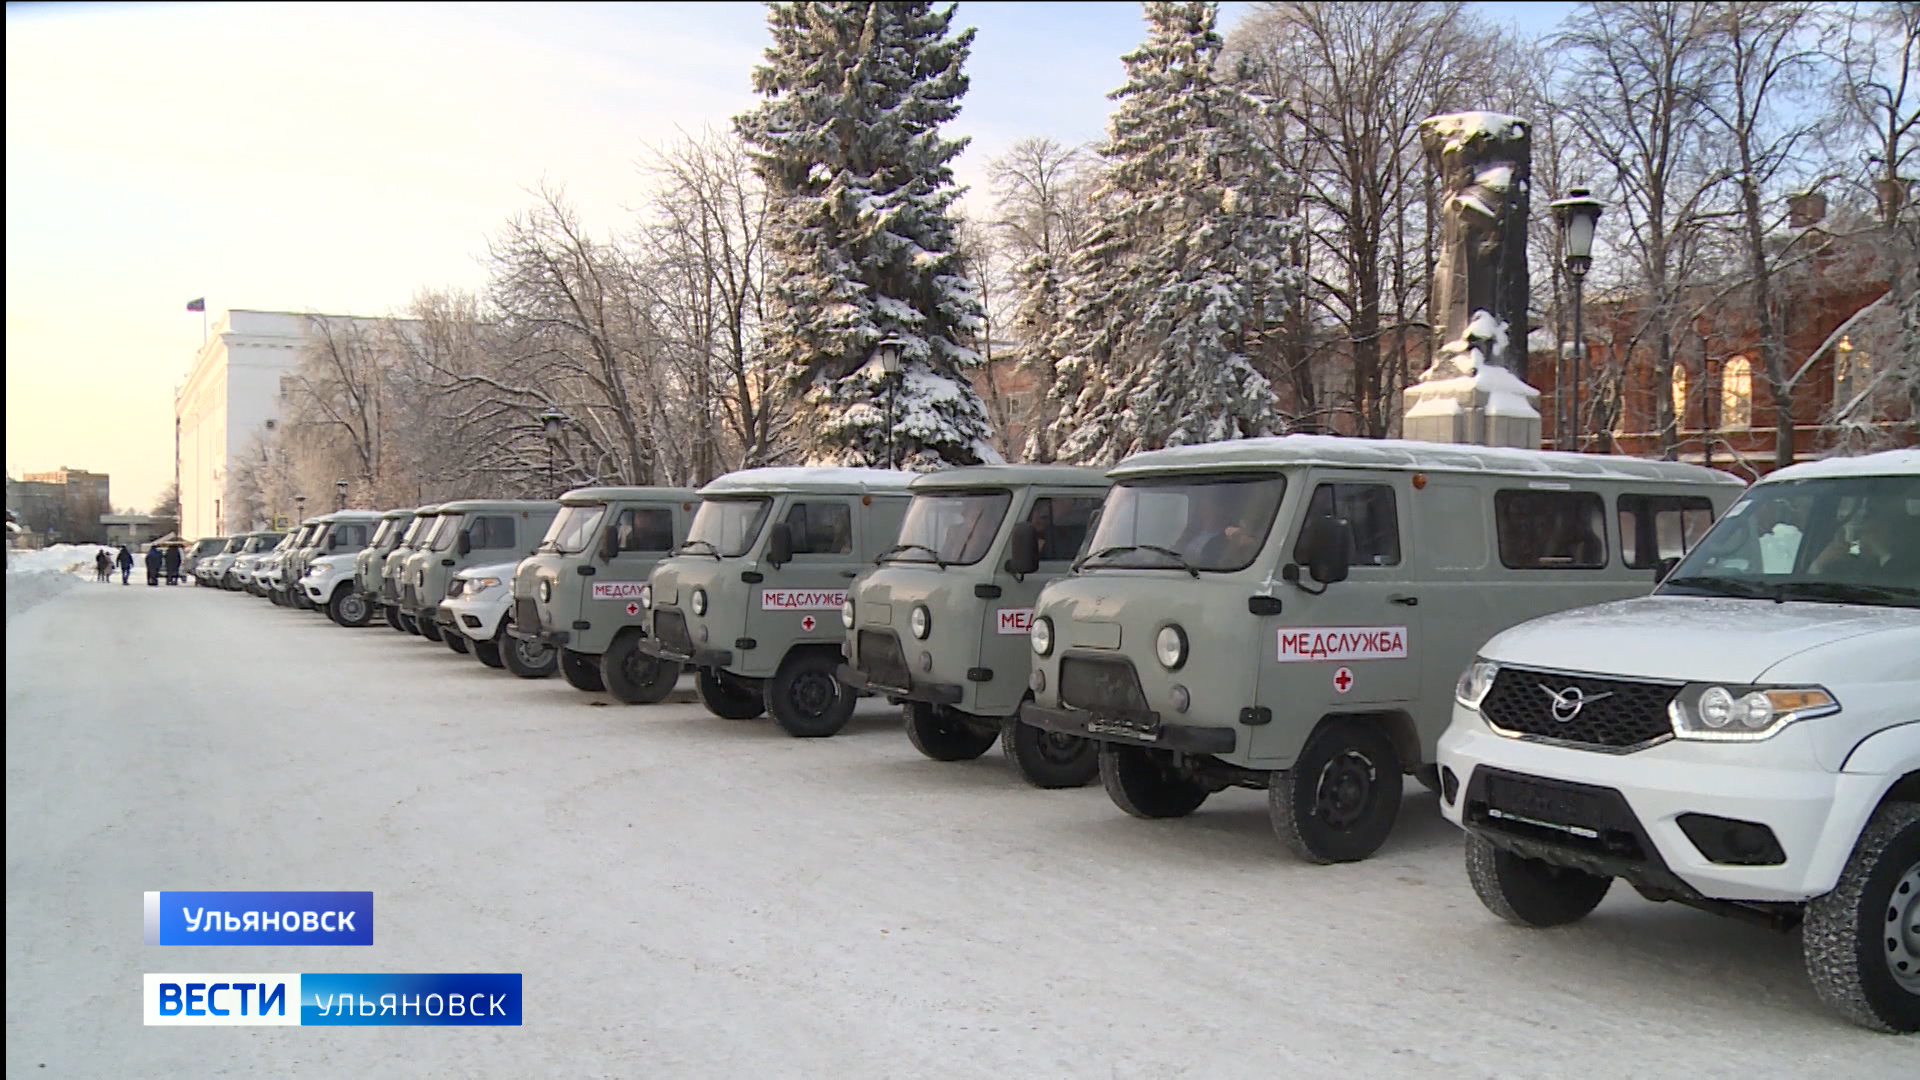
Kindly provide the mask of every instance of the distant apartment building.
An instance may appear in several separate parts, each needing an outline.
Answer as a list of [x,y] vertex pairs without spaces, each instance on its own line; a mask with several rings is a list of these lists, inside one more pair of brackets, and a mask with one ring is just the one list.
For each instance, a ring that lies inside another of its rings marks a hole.
[[111,511],[109,475],[63,467],[49,472],[26,473],[18,480],[7,480],[6,506],[31,544],[101,542],[105,538],[99,515]]
[[308,314],[234,309],[216,321],[195,360],[191,373],[176,395],[176,438],[180,504],[179,534],[190,539],[220,535],[250,526],[253,522],[230,520],[227,491],[230,464],[240,460],[251,437],[278,422],[283,378],[293,373],[309,334]]

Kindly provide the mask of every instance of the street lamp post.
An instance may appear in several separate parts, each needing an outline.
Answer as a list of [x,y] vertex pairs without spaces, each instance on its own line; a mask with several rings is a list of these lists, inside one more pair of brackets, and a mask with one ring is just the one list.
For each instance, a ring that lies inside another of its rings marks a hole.
[[346,509],[349,486],[349,480],[342,478],[335,481],[336,505],[336,511]]
[[[1569,424],[1575,451],[1583,449],[1579,404],[1582,359],[1586,350],[1583,321],[1583,282],[1591,266],[1593,239],[1603,206],[1584,185],[1569,188],[1567,197],[1550,203],[1564,241],[1564,264],[1572,286],[1574,353],[1571,364]],[[1556,367],[1556,407],[1560,399],[1559,371]]]
[[296,505],[296,514],[294,519],[290,524],[290,528],[297,528],[304,519],[304,504],[306,500],[306,496],[302,494],[294,496],[294,501]]
[[556,496],[555,481],[557,451],[568,417],[555,407],[551,407],[539,416],[549,450],[548,490]]
[[894,420],[897,389],[903,369],[896,349],[891,346],[883,346],[876,355],[876,361],[888,381],[888,396],[886,414],[887,436],[886,440],[888,469],[897,468],[894,435]]

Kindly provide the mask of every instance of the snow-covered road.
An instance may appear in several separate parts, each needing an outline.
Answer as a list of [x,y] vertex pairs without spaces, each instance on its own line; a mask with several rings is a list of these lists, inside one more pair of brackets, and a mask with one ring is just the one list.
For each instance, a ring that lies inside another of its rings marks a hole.
[[[1256,793],[1226,792],[1188,820],[1148,823],[1121,816],[1099,789],[1047,793],[1026,788],[995,753],[968,765],[938,765],[914,753],[889,711],[872,705],[837,739],[794,741],[765,722],[724,722],[689,704],[626,708],[551,681],[526,683],[385,627],[354,631],[233,593],[83,583],[10,617],[7,626],[7,1075],[575,1075],[655,1077],[1682,1076],[1916,1076],[1920,1041],[1865,1034],[1828,1015],[1804,982],[1795,938],[1617,892],[1584,925],[1533,934],[1499,924],[1473,897],[1460,866],[1460,838],[1411,785],[1400,829],[1377,859],[1348,867],[1309,867],[1283,856]],[[143,1028],[141,974],[150,971],[523,972],[526,1025],[516,1028]],[[376,893],[376,945],[365,948],[157,948],[140,943],[143,890],[370,889]]]

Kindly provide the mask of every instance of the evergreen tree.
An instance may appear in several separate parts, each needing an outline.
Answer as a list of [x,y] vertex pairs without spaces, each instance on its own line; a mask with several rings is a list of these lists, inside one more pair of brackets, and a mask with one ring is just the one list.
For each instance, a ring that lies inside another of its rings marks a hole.
[[1248,359],[1269,325],[1279,319],[1300,281],[1285,256],[1295,225],[1281,215],[1285,196],[1281,171],[1256,128],[1270,106],[1251,92],[1248,71],[1223,71],[1215,3],[1149,3],[1144,5],[1149,31],[1145,44],[1123,57],[1128,76],[1115,98],[1089,235],[1074,259],[1067,285],[1070,307],[1062,332],[1051,345],[1056,361],[1054,440],[1061,460],[1103,464],[1142,450],[1268,434],[1273,424],[1274,392]]
[[[769,190],[770,309],[765,332],[766,359],[792,382],[804,456],[813,464],[886,464],[890,411],[895,457],[904,467],[922,469],[997,460],[985,409],[964,372],[982,363],[970,344],[981,323],[981,301],[961,267],[952,205],[959,194],[949,166],[966,141],[941,138],[939,126],[956,115],[969,82],[962,72],[974,31],[950,34],[953,6],[936,11],[931,3],[830,2],[769,4],[772,42],[752,80],[764,101],[735,121]],[[891,386],[875,359],[883,348],[893,348],[904,369]]]

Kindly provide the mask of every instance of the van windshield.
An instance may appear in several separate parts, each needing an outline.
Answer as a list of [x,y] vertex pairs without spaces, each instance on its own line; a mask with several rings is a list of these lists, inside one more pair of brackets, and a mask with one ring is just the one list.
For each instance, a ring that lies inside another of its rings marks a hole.
[[402,545],[411,550],[417,550],[422,546],[426,538],[431,532],[434,522],[438,520],[437,514],[432,516],[416,517],[410,524],[402,540]]
[[245,550],[249,541],[247,537],[242,536],[233,538],[227,542],[221,554],[237,554]]
[[1760,484],[1737,502],[1658,588],[1658,594],[1708,596],[1920,607],[1920,477],[1820,477]]
[[679,550],[684,553],[736,557],[744,554],[754,543],[767,517],[772,500],[764,497],[747,498],[711,498],[703,500],[691,524],[687,539]]
[[458,513],[448,513],[437,516],[435,524],[427,545],[432,551],[445,551],[453,547],[463,515]]
[[888,560],[937,563],[941,565],[975,565],[986,555],[1011,503],[1010,491],[984,491],[980,492],[945,492],[914,495],[902,523],[897,544],[881,558]]
[[563,507],[536,550],[575,554],[586,549],[604,517],[606,509],[605,505],[574,505]]
[[376,548],[384,548],[398,523],[399,519],[383,519],[379,523],[368,546]]
[[1243,569],[1253,561],[1271,529],[1285,488],[1285,478],[1275,475],[1124,480],[1110,491],[1081,566],[1130,569],[1182,569],[1191,572],[1230,572]]

